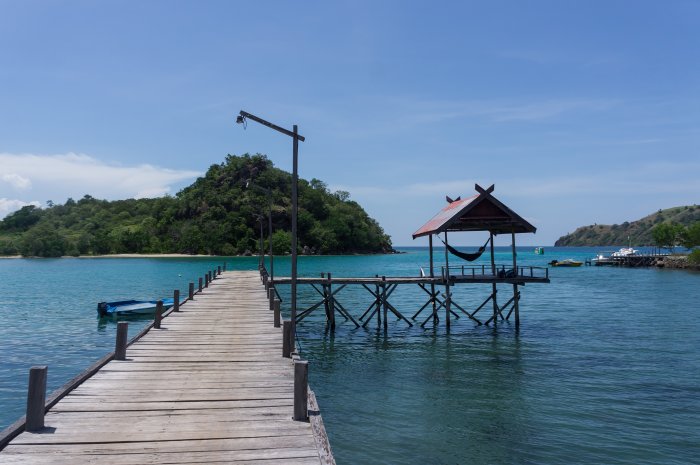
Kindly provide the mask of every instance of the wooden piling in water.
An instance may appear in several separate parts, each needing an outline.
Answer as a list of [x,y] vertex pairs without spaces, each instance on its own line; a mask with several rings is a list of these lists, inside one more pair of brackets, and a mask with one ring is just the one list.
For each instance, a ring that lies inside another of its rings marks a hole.
[[125,360],[126,356],[126,351],[128,336],[128,322],[117,322],[117,328],[115,342],[115,360]]
[[386,291],[386,276],[382,276],[382,280],[381,289],[382,295],[381,299],[383,307],[383,320],[384,331],[388,331],[388,309]]
[[47,376],[48,366],[35,366],[30,368],[29,376],[27,402],[26,417],[26,423],[25,430],[31,432],[41,430],[44,426],[46,392]]
[[180,307],[180,293],[179,289],[175,289],[173,294],[174,296],[173,312],[178,312]]
[[204,279],[200,277],[199,279],[198,286],[198,292],[201,293],[203,288],[202,286],[203,280]]

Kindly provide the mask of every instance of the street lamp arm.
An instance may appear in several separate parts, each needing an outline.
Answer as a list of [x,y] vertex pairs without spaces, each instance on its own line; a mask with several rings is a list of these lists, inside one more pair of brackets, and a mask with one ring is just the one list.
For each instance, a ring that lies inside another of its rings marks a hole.
[[240,117],[250,119],[284,134],[301,141],[305,141],[305,137],[300,135],[276,125],[256,116],[242,110],[240,112]]

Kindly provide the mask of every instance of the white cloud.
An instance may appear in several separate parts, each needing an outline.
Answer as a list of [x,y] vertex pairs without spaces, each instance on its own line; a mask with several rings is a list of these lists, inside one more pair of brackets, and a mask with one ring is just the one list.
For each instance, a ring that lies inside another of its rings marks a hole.
[[19,200],[14,199],[0,198],[0,219],[4,218],[8,214],[17,210],[27,205],[34,205],[37,207],[41,206],[39,201],[26,202]]
[[121,198],[142,195],[161,195],[169,190],[170,184],[194,178],[202,173],[195,171],[167,169],[147,164],[132,166],[124,166],[106,163],[84,154],[71,153],[58,155],[45,155],[0,153],[0,164],[4,172],[11,173],[15,180],[32,178],[34,186],[41,186],[44,191],[51,191],[53,187],[57,191],[69,190],[71,195],[76,196],[87,193],[95,197],[106,198]]
[[11,185],[17,189],[27,189],[31,187],[31,181],[27,178],[21,176],[15,173],[6,173],[0,175],[0,180],[1,180]]
[[[149,197],[161,196],[172,191],[171,185],[195,178],[202,174],[196,171],[168,169],[148,164],[128,166],[106,163],[88,155],[72,153],[49,155],[0,153],[0,179],[14,188],[28,190],[33,198],[52,199],[60,203],[69,196],[77,199],[87,194],[97,198],[114,199]],[[5,200],[6,209],[14,205],[14,211],[27,203],[20,200]],[[0,195],[9,196],[4,187],[0,182]]]

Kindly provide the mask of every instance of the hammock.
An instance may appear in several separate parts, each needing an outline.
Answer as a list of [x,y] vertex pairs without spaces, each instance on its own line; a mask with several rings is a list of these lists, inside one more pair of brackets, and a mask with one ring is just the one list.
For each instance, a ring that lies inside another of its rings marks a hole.
[[467,261],[474,261],[480,257],[484,252],[488,243],[491,239],[489,238],[484,245],[480,247],[478,251],[474,253],[467,253],[461,252],[448,244],[438,236],[443,243],[446,247],[448,251],[454,255]]

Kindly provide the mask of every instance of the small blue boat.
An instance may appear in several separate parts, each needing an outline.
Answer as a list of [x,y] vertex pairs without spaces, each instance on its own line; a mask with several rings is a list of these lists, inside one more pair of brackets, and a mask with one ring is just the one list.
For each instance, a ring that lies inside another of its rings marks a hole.
[[[107,302],[99,302],[97,308],[98,316],[102,317],[119,316],[132,316],[154,314],[157,306],[157,301],[150,301],[126,300],[125,301]],[[164,311],[174,305],[174,298],[167,298],[162,299]]]

